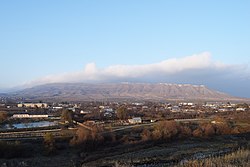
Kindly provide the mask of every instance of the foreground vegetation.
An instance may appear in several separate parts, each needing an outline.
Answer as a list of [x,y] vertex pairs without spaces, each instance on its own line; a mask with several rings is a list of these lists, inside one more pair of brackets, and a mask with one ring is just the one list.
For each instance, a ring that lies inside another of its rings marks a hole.
[[174,166],[177,167],[222,167],[226,166],[231,167],[238,167],[240,166],[245,167],[249,166],[250,162],[250,150],[248,149],[240,149],[236,151],[222,156],[208,158],[197,160],[192,160],[184,161]]

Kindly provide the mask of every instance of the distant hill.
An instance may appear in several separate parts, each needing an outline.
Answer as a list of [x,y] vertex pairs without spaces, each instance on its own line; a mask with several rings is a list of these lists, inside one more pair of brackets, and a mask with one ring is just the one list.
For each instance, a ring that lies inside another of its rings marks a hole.
[[241,100],[243,99],[233,97],[227,94],[210,89],[205,86],[201,85],[179,84],[173,84],[159,83],[155,84],[143,83],[110,83],[96,84],[74,83],[56,83],[52,84],[48,84],[37,86],[12,93],[11,96],[16,97],[22,97],[26,100],[70,100],[68,101],[105,100],[133,99],[150,100]]

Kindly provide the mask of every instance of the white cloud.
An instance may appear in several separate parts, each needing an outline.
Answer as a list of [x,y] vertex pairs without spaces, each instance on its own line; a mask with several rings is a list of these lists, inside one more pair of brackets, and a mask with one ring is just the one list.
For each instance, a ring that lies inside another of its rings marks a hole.
[[100,68],[96,67],[95,63],[91,63],[87,64],[83,70],[75,72],[47,76],[27,83],[25,85],[30,87],[31,86],[48,83],[67,82],[163,82],[180,83],[203,84],[214,87],[216,88],[216,84],[221,85],[221,89],[223,89],[222,85],[231,84],[236,81],[243,78],[249,80],[249,72],[247,72],[247,66],[241,65],[230,65],[215,61],[207,51],[203,53],[181,58],[176,58],[168,59],[158,63],[141,65],[114,65],[104,68]]
[[104,70],[103,68],[104,74],[109,75],[116,77],[143,77],[143,76],[152,74],[156,73],[173,74],[181,72],[186,70],[197,69],[212,67],[217,67],[215,68],[224,67],[225,65],[214,62],[212,62],[210,54],[207,52],[206,52],[196,55],[188,56],[183,58],[177,59],[176,58],[172,59],[165,60],[159,63],[143,65],[117,65],[108,67]]

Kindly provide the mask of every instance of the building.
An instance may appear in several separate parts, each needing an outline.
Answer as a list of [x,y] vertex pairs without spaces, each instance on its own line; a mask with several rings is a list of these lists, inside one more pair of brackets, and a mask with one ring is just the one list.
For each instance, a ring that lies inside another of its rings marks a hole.
[[171,112],[180,112],[181,111],[179,106],[174,106],[171,108]]
[[142,121],[141,117],[135,117],[131,119],[128,119],[128,122],[131,124],[137,124],[142,123]]
[[56,110],[63,109],[63,107],[59,106],[54,106],[56,107],[51,107]]
[[15,114],[11,117],[16,118],[47,118],[50,116],[46,115],[37,115],[23,114]]
[[245,111],[247,109],[245,108],[236,108],[236,111]]
[[47,108],[48,106],[48,104],[46,103],[21,103],[16,105],[18,106],[16,107],[20,107],[35,108]]

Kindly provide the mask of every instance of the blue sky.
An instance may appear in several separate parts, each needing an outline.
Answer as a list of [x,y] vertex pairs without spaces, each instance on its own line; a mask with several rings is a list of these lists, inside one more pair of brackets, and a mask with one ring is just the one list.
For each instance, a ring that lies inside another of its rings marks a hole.
[[[21,85],[32,85],[55,82],[111,82],[115,81],[124,82],[128,81],[139,82],[169,82],[199,84],[204,84],[214,89],[226,92],[238,96],[250,97],[250,88],[248,84],[250,80],[249,70],[250,60],[250,51],[249,47],[250,41],[250,1],[245,0],[239,1],[234,0],[186,1],[175,0],[171,1],[161,0],[122,0],[118,1],[114,0],[81,0],[77,1],[49,0],[38,1],[28,0],[0,1],[0,56],[1,60],[0,69],[0,90]],[[171,70],[165,68],[165,64],[169,69],[174,58],[176,62],[175,65],[182,66],[181,70],[177,69]],[[200,58],[207,62],[200,67],[198,63]],[[194,67],[187,67],[186,64],[195,61]],[[141,72],[134,76],[133,70]],[[120,71],[119,75],[111,70]],[[159,69],[155,71],[149,68]],[[182,62],[187,59],[187,63]],[[155,74],[159,74],[158,78]]]

